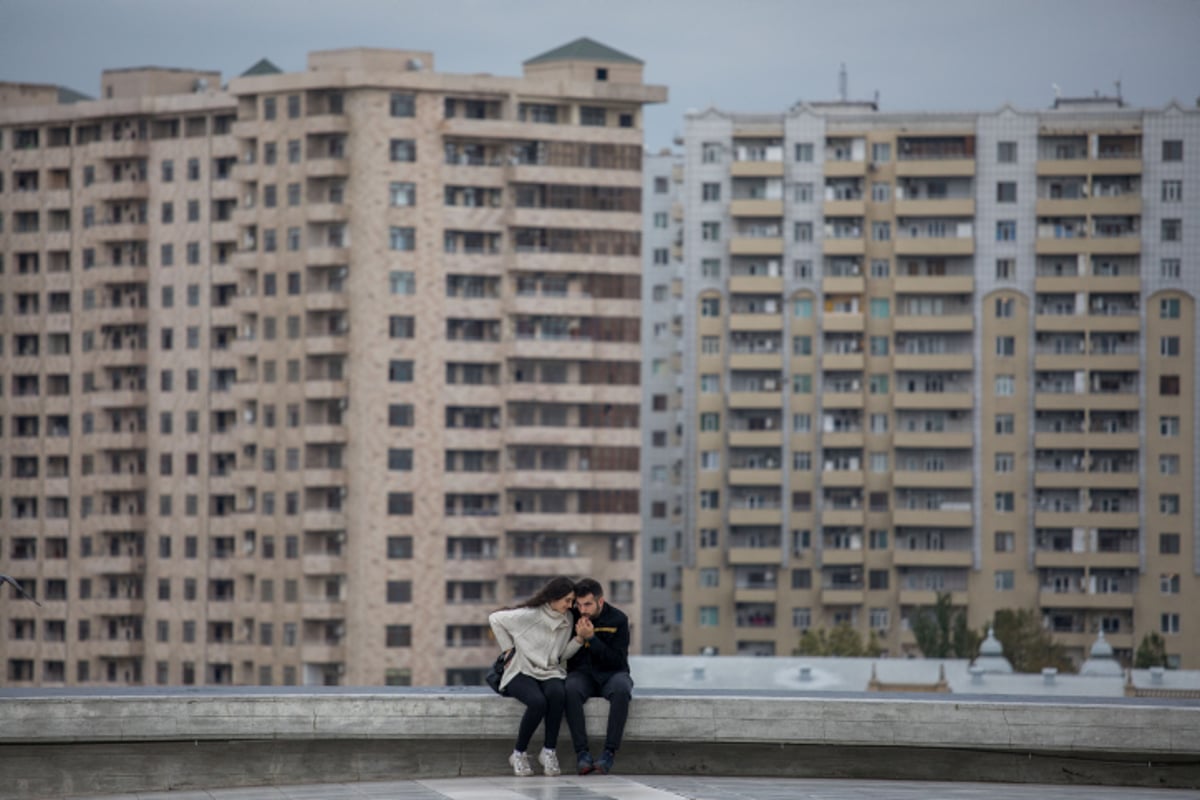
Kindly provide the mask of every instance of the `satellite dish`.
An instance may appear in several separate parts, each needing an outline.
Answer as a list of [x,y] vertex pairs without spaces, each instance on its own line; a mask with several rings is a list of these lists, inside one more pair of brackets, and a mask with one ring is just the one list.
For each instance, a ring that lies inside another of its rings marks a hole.
[[408,62],[408,69],[411,71],[418,71],[422,70],[424,66],[423,61],[419,58],[411,58]]

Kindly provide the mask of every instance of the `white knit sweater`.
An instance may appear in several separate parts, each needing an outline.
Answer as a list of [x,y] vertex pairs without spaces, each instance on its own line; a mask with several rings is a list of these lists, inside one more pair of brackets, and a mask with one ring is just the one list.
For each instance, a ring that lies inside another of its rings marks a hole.
[[501,690],[518,674],[525,674],[537,680],[546,680],[552,678],[566,678],[566,662],[581,646],[574,638],[572,615],[555,613],[547,604],[536,608],[521,608],[497,611],[489,615],[490,626],[501,649],[508,650],[515,647],[516,651],[504,673],[501,683]]

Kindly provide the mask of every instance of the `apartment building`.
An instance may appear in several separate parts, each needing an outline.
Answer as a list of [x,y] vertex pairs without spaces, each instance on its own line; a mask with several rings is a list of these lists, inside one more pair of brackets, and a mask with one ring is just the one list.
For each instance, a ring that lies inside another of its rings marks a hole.
[[680,157],[667,150],[645,156],[643,172],[644,221],[643,256],[643,293],[642,470],[643,480],[642,503],[642,653],[654,655],[681,654],[679,588],[682,572],[683,526],[683,476],[682,443],[684,432],[681,373],[684,342],[682,331],[683,253],[683,165]]
[[7,685],[162,684],[477,684],[495,652],[485,620],[490,610],[528,596],[553,574],[592,575],[638,620],[641,558],[639,524],[642,106],[666,99],[666,88],[643,84],[641,61],[583,38],[524,62],[523,77],[439,74],[429,52],[364,49],[313,52],[304,72],[284,73],[265,60],[224,86],[216,73],[154,68],[105,71],[99,100],[81,100],[48,86],[0,84],[0,566],[41,602],[40,608],[6,591],[0,603],[0,651]]
[[889,656],[913,653],[912,614],[946,592],[977,629],[1002,608],[1037,608],[1048,630],[1081,661],[1099,630],[1126,660],[1148,632],[1163,635],[1172,664],[1200,667],[1200,552],[1194,535],[1200,512],[1196,302],[1200,292],[1200,112],[1193,108],[1130,109],[1117,98],[1060,99],[1049,110],[972,113],[882,113],[874,103],[813,103],[772,114],[732,114],[713,109],[688,115],[684,140],[684,442],[682,652],[790,655],[803,630],[849,623],[866,639],[873,631]]

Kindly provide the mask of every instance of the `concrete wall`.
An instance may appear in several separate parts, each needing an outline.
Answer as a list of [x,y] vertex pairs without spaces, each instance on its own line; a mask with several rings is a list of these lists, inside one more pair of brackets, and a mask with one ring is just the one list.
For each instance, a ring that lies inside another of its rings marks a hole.
[[[9,798],[47,798],[89,793],[179,790],[191,788],[502,774],[521,711],[519,704],[473,688],[461,691],[181,693],[103,695],[67,694],[0,698],[0,783]],[[633,705],[620,767],[630,774],[694,774],[1002,781],[1192,787],[1200,786],[1200,706],[1138,702],[1088,703],[839,698],[682,694],[639,697]],[[600,744],[607,710],[603,701],[591,702],[589,724],[594,746]]]

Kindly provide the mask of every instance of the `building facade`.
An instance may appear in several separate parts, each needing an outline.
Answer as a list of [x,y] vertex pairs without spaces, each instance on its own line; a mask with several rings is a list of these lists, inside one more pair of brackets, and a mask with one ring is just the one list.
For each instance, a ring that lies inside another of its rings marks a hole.
[[641,61],[584,38],[529,60],[521,78],[437,73],[430,52],[361,49],[313,52],[305,72],[284,73],[264,61],[222,88],[217,73],[147,68],[105,72],[100,100],[66,103],[56,87],[0,84],[0,455],[0,570],[20,581],[42,606],[3,595],[0,640],[6,685],[155,684],[478,684],[494,653],[485,617],[492,609],[525,598],[553,574],[592,575],[639,620],[642,105],[665,100],[665,88],[643,84]]
[[681,371],[684,341],[682,330],[683,254],[683,167],[681,159],[669,150],[645,156],[643,192],[644,203],[643,280],[642,512],[642,653],[657,655],[681,653],[679,589],[683,543],[683,467],[682,454],[683,424]]
[[1161,633],[1173,664],[1200,667],[1195,606],[1200,600],[1197,475],[1200,470],[1196,304],[1200,291],[1200,112],[1173,105],[1161,110],[1130,110],[1118,99],[1059,100],[1050,110],[982,113],[882,113],[871,103],[801,104],[782,114],[732,114],[714,110],[688,115],[684,144],[684,462],[682,651],[790,655],[804,630],[848,623],[893,656],[915,652],[911,615],[947,592],[977,630],[1000,608],[1037,608],[1047,627],[1080,661],[1099,630],[1127,661],[1145,634]]

